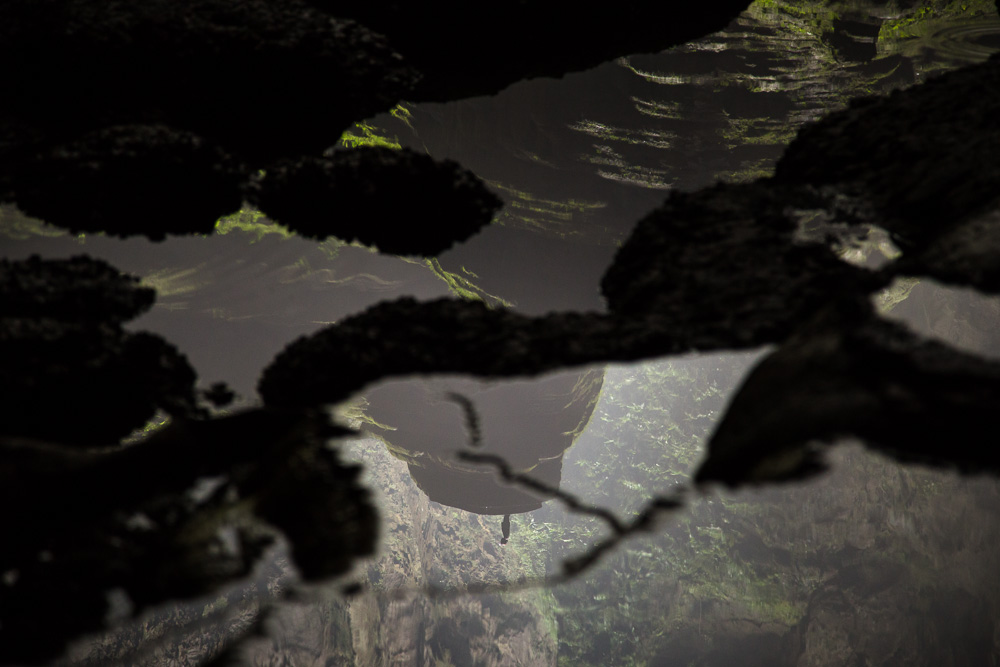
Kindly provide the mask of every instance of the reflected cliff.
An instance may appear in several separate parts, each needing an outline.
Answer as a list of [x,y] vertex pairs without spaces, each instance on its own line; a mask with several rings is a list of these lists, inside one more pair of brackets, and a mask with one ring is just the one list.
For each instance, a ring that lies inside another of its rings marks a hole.
[[[789,3],[760,0],[723,31],[660,53],[619,57],[585,72],[516,83],[492,96],[445,103],[405,103],[358,126],[328,156],[364,140],[413,148],[470,168],[506,204],[479,234],[434,258],[396,257],[342,241],[302,239],[250,206],[219,221],[213,235],[149,241],[63,233],[6,206],[0,209],[4,257],[95,255],[157,290],[157,305],[115,335],[148,329],[179,348],[205,385],[224,380],[240,394],[234,430],[166,429],[156,442],[190,452],[219,441],[238,466],[233,475],[185,478],[177,485],[214,509],[211,523],[192,520],[190,502],[164,503],[135,489],[137,510],[125,517],[110,503],[87,544],[127,542],[155,560],[156,544],[146,521],[175,527],[188,556],[249,578],[187,605],[160,605],[135,617],[121,592],[96,590],[87,630],[99,630],[102,608],[118,629],[76,643],[66,661],[76,665],[189,664],[230,657],[239,664],[660,665],[988,664],[1000,655],[995,630],[1000,611],[998,485],[993,477],[967,477],[888,459],[857,446],[811,448],[830,473],[797,485],[735,491],[693,490],[692,478],[739,388],[775,348],[740,344],[745,353],[712,352],[598,366],[505,381],[450,375],[384,379],[345,405],[326,406],[342,423],[332,428],[320,412],[257,411],[260,374],[291,341],[343,323],[377,303],[411,295],[422,303],[448,295],[525,315],[572,311],[607,313],[599,281],[638,221],[673,191],[695,191],[721,180],[743,184],[773,173],[775,162],[803,124],[840,108],[858,94],[886,94],[958,66],[983,60],[1000,47],[1000,24],[993,3]],[[928,278],[899,277],[873,300],[872,313],[971,353],[996,357],[999,306],[976,290],[943,289]],[[340,347],[295,369],[303,377],[334,376],[367,363],[391,369],[398,349]],[[648,299],[631,296],[630,309],[667,301],[681,268],[715,261],[707,251],[671,263],[668,252],[643,266]],[[881,398],[907,397],[888,345],[861,356]],[[747,411],[781,437],[802,415],[759,396]],[[898,250],[871,237],[844,241],[837,254],[861,265],[872,252],[898,258]],[[855,338],[800,337],[800,347],[849,349]],[[24,573],[48,572],[42,563],[3,569],[0,585],[12,589]],[[429,204],[400,216],[413,225],[432,225],[439,210]],[[670,323],[678,340],[697,340],[696,323],[676,316]],[[795,375],[773,393],[792,406],[801,397]],[[236,521],[239,549],[208,530]],[[947,440],[948,415],[922,412],[911,420],[930,419]],[[360,561],[376,543],[367,488],[378,507],[378,554]],[[693,310],[707,311],[717,294],[687,294]],[[282,447],[286,432],[309,431],[304,448]],[[788,312],[791,302],[774,291],[761,303]],[[706,269],[723,281],[739,276],[729,264]],[[264,521],[266,540],[247,530],[247,516]],[[717,329],[729,329],[725,315],[750,308],[739,303],[717,317]],[[778,263],[773,243],[755,263]],[[450,350],[418,360],[432,370]],[[58,541],[66,549],[91,523]],[[420,327],[391,330],[400,342]],[[362,320],[351,335],[375,336]],[[966,395],[957,390],[945,397],[964,406]],[[170,469],[154,458],[146,473]],[[343,573],[334,583],[303,582]],[[34,542],[18,558],[35,559]],[[489,460],[500,456],[511,474]],[[271,467],[285,476],[270,483]]]
[[406,462],[412,479],[431,501],[479,514],[496,515],[519,514],[539,509],[548,497],[535,495],[530,490],[501,481],[492,466],[472,465],[457,456],[462,451],[501,457],[515,472],[552,489],[559,489],[564,455],[588,425],[600,393],[604,371],[594,370],[589,372],[556,374],[540,380],[497,384],[457,378],[387,383],[365,394],[364,401],[367,429],[384,441],[391,454]]

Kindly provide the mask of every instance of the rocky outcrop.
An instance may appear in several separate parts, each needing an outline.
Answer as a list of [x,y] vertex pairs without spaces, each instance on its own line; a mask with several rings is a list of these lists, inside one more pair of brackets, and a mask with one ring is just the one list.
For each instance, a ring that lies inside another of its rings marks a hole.
[[140,286],[135,278],[123,275],[105,263],[82,256],[66,260],[42,260],[35,256],[19,263],[0,260],[0,307],[0,381],[6,389],[4,409],[0,415],[0,433],[89,447],[113,444],[150,421],[159,409],[181,417],[195,413],[194,373],[186,359],[171,344],[152,334],[126,332],[121,325],[151,307],[154,291]]
[[11,179],[17,205],[24,213],[76,233],[105,233],[115,236],[145,235],[153,240],[162,240],[168,234],[211,234],[219,217],[239,209],[242,202],[239,186],[245,177],[241,166],[220,148],[189,132],[178,131],[162,125],[125,125],[94,131],[66,144],[39,150],[16,169]]
[[451,161],[436,161],[429,156],[409,150],[374,147],[337,152],[326,158],[310,158],[281,162],[269,168],[267,175],[248,190],[248,198],[268,216],[304,237],[322,240],[330,236],[376,246],[382,252],[395,254],[433,256],[468,238],[491,222],[494,213],[502,204],[473,174]]
[[439,1],[431,12],[422,6],[396,1],[358,3],[341,0],[307,0],[311,4],[336,16],[354,19],[380,33],[424,75],[410,99],[417,101],[442,101],[496,93],[514,82],[539,76],[560,77],[568,72],[581,71],[626,54],[657,52],[722,29],[751,3],[744,0],[728,0],[710,5],[679,7],[669,20],[640,20],[644,16],[663,16],[664,6],[647,0],[630,1],[610,11],[580,11],[578,6],[566,0],[548,2],[543,6],[525,0],[485,6],[473,6],[458,0]]
[[[553,665],[556,660],[556,640],[550,616],[537,591],[499,592],[523,576],[524,564],[516,552],[498,544],[500,517],[485,517],[435,504],[413,483],[405,463],[390,456],[380,441],[366,440],[353,446],[366,466],[366,482],[378,491],[381,508],[381,546],[378,557],[366,565],[363,575],[370,583],[365,592],[346,599],[282,607],[267,620],[274,640],[263,646],[249,645],[244,658],[257,664],[352,664],[361,667],[440,664],[501,666],[514,665]],[[496,588],[495,592],[481,592],[486,588]]]

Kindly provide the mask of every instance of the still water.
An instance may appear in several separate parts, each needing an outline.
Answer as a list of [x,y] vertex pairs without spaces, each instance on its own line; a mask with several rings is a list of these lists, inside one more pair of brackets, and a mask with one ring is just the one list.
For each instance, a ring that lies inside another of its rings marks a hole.
[[[738,354],[715,353],[575,370],[530,381],[490,382],[452,376],[383,383],[339,410],[340,418],[364,429],[365,438],[341,444],[360,463],[381,511],[381,551],[345,579],[362,585],[362,594],[344,598],[338,586],[299,587],[280,548],[252,585],[180,609],[162,608],[121,633],[81,643],[73,652],[76,664],[196,664],[258,619],[260,632],[238,644],[239,660],[252,665],[988,665],[1000,660],[1000,487],[995,481],[891,462],[848,442],[830,452],[831,472],[813,481],[751,490],[694,492],[688,482],[731,394],[765,349]],[[220,223],[220,235],[160,242],[24,234],[2,240],[5,257],[63,257],[86,252],[142,277],[159,292],[157,306],[130,327],[159,332],[189,357],[204,384],[225,380],[251,405],[259,373],[288,342],[388,298],[471,295],[530,314],[567,310],[602,311],[598,281],[635,223],[672,189],[695,190],[721,180],[740,182],[767,175],[799,127],[863,94],[885,94],[1000,50],[1000,25],[994,5],[930,3],[902,9],[876,3],[784,3],[761,0],[723,32],[662,53],[626,57],[585,72],[519,83],[494,96],[443,104],[406,104],[355,129],[357,133],[456,160],[488,183],[506,202],[493,226],[433,261],[398,258],[330,241],[319,244],[291,236],[249,212]],[[994,300],[924,281],[894,287],[884,314],[965,349],[995,355],[1000,309]],[[651,529],[610,544],[616,524],[596,508],[627,525],[656,497],[680,500],[681,508],[661,511]],[[500,478],[493,469],[458,459],[463,450],[498,455],[551,492]],[[570,578],[565,566],[601,545],[607,549],[593,566]],[[116,654],[127,636],[144,638],[136,652]],[[434,211],[413,211],[413,224],[433,224]],[[556,488],[579,505],[550,497]],[[875,244],[858,253],[890,253]],[[5,225],[18,216],[4,209]]]

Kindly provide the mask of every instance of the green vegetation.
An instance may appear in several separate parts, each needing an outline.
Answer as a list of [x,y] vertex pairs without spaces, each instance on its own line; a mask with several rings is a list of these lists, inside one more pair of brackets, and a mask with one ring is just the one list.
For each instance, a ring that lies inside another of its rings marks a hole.
[[157,293],[158,307],[174,310],[185,309],[187,304],[183,301],[178,299],[194,293],[203,288],[207,284],[201,276],[202,266],[182,268],[170,268],[157,270],[141,278],[141,282],[143,286],[155,289]]
[[[381,130],[365,122],[355,123],[353,129],[344,132],[338,141],[339,144],[347,148],[370,147],[380,147],[400,150],[401,146],[397,138],[390,139],[384,135],[380,134]],[[409,116],[394,115],[407,123]]]
[[[940,535],[949,531],[946,509],[937,527],[932,527],[944,494],[956,493],[963,483],[928,470],[901,467],[855,448],[837,449],[836,472],[806,486],[781,487],[764,496],[751,492],[688,498],[685,509],[664,516],[651,534],[636,536],[617,546],[594,567],[568,583],[550,589],[559,638],[559,665],[604,665],[612,654],[618,664],[647,665],[680,635],[702,642],[733,632],[734,624],[783,635],[803,619],[813,595],[834,572],[857,565],[870,573],[855,586],[881,587],[882,571],[931,588],[940,562],[926,555],[939,548]],[[591,424],[564,460],[562,487],[591,505],[612,508],[622,520],[635,516],[652,497],[686,487],[706,442],[731,393],[754,362],[754,356],[705,355],[608,369],[600,402]],[[517,517],[509,549],[517,553],[531,577],[560,573],[563,561],[584,552],[611,534],[602,521],[566,511],[553,500],[538,511]],[[963,502],[976,502],[973,491]]]
[[269,219],[260,211],[251,207],[246,207],[230,215],[220,218],[215,225],[215,234],[224,235],[236,232],[243,232],[254,236],[253,242],[259,241],[266,236],[275,234],[282,238],[288,238],[295,235],[283,226]]
[[728,142],[727,147],[731,149],[744,146],[755,145],[787,145],[795,136],[799,128],[788,125],[780,125],[776,127],[773,118],[745,118],[733,116],[723,111],[729,127],[719,130],[720,137]]
[[914,287],[920,283],[920,280],[916,278],[897,278],[891,285],[874,296],[874,302],[879,311],[884,314],[890,312],[899,304],[907,299]]
[[887,20],[880,29],[879,40],[881,46],[898,46],[898,41],[924,37],[959,19],[977,19],[978,24],[983,26],[982,19],[987,18],[995,19],[997,14],[996,4],[991,0],[924,0],[923,4],[909,12]]
[[510,307],[514,305],[501,297],[489,293],[477,286],[472,279],[477,278],[476,274],[461,266],[461,273],[449,271],[443,268],[437,258],[426,258],[422,260],[406,260],[414,263],[418,262],[428,267],[436,277],[443,281],[454,295],[460,298],[471,300],[481,301],[491,306],[499,306]]
[[[38,219],[29,217],[20,212],[17,208],[11,205],[2,205],[0,209],[0,237],[5,237],[14,240],[24,240],[34,237],[57,237],[69,235],[67,231],[53,226]],[[81,233],[80,238],[84,238]]]

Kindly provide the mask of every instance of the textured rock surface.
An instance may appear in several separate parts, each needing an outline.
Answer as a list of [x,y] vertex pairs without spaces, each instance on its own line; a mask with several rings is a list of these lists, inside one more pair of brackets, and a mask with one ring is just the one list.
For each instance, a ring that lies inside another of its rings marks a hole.
[[556,639],[537,591],[428,597],[426,588],[461,590],[484,582],[498,587],[524,576],[525,564],[514,550],[498,545],[499,518],[480,516],[433,503],[412,481],[405,463],[390,456],[382,444],[369,439],[352,446],[365,466],[365,483],[378,490],[382,523],[382,542],[378,557],[367,565],[364,577],[372,583],[369,590],[361,596],[279,608],[268,620],[268,626],[276,629],[273,641],[250,643],[241,654],[247,663],[280,664],[281,659],[293,664],[351,664],[363,667],[398,664],[553,665],[556,660]]
[[989,212],[1000,200],[1000,128],[995,121],[1000,107],[1000,57],[994,56],[989,61],[956,70],[883,98],[865,98],[854,101],[849,108],[829,115],[803,129],[777,164],[775,178],[781,182],[830,186],[871,203],[879,217],[878,223],[892,232],[905,250],[926,248],[928,244],[971,216]]
[[611,313],[628,318],[655,318],[664,329],[674,329],[677,348],[688,349],[740,348],[782,341],[802,319],[841,295],[877,290],[884,278],[842,262],[827,246],[794,243],[797,226],[792,210],[817,206],[816,196],[806,189],[784,187],[766,179],[745,185],[720,185],[693,193],[674,193],[664,205],[639,222],[601,282]]
[[0,260],[0,307],[4,317],[45,318],[78,323],[108,321],[118,323],[133,319],[150,308],[155,300],[155,292],[151,289],[138,286],[138,278],[122,274],[105,262],[84,256],[79,256],[60,261],[46,260],[34,256],[24,261]]

